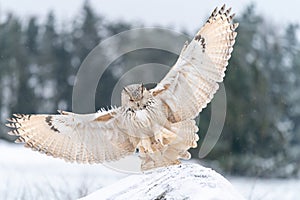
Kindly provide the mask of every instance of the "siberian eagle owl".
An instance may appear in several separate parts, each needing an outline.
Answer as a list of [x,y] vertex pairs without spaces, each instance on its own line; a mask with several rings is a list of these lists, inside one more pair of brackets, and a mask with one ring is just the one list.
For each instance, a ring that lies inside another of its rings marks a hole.
[[199,31],[190,43],[185,44],[177,61],[168,73],[155,88],[148,90],[141,84],[130,85],[124,88],[121,94],[121,106],[107,110],[101,110],[96,113],[88,114],[77,114],[70,112],[60,111],[60,114],[54,115],[41,114],[31,115],[15,114],[6,125],[14,129],[9,134],[18,136],[16,142],[25,143],[25,146],[54,157],[62,158],[67,161],[82,163],[101,163],[107,161],[113,161],[134,153],[138,150],[139,156],[142,161],[141,169],[146,170],[180,163],[179,159],[189,159],[191,156],[187,149],[196,147],[199,138],[197,134],[198,129],[194,119],[212,99],[219,86],[218,83],[223,81],[225,74],[226,67],[230,58],[237,34],[235,30],[239,24],[231,22],[235,14],[230,15],[231,9],[226,10],[224,5],[220,10],[215,9],[205,24]]

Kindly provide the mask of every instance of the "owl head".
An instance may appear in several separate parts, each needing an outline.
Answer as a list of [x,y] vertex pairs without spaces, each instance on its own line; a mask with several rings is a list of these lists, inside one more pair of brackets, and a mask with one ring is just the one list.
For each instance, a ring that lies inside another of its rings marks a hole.
[[133,85],[129,85],[123,88],[121,96],[122,106],[126,106],[131,108],[134,110],[138,110],[143,109],[147,102],[150,95],[149,91],[144,86],[143,84],[131,84]]

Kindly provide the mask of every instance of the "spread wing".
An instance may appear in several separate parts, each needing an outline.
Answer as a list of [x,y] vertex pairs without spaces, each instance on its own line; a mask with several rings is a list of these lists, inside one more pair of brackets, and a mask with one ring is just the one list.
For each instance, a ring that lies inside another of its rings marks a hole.
[[16,142],[25,143],[25,147],[29,147],[36,150],[51,156],[65,159],[66,161],[82,163],[99,163],[107,161],[117,160],[127,155],[131,154],[135,151],[135,147],[130,142],[127,134],[123,132],[117,125],[116,120],[120,115],[120,110],[116,108],[109,111],[104,111],[92,114],[86,114],[82,115],[63,111],[57,115],[14,115],[14,118],[9,119],[10,123],[6,125],[14,129],[9,134],[18,136]]
[[225,5],[219,10],[215,9],[204,26],[199,31],[190,43],[191,44],[185,44],[176,63],[160,83],[151,91],[153,95],[162,100],[169,110],[170,117],[172,121],[180,121],[186,119],[192,119],[196,117],[202,109],[206,107],[211,100],[218,89],[218,82],[222,82],[225,75],[226,67],[231,54],[237,33],[235,31],[238,25],[231,22],[235,14],[230,15],[231,8],[225,11]]

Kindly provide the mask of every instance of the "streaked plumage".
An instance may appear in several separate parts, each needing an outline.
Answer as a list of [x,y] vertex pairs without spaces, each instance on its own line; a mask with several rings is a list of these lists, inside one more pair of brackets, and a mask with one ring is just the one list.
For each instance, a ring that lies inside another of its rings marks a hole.
[[190,43],[185,44],[177,61],[169,72],[155,88],[148,90],[141,84],[136,84],[125,87],[121,95],[122,102],[121,106],[91,114],[78,114],[62,111],[56,115],[31,115],[15,114],[6,125],[14,129],[9,134],[18,136],[16,142],[23,142],[25,146],[54,157],[62,158],[69,162],[88,163],[101,163],[105,161],[113,161],[134,153],[138,149],[142,164],[141,168],[145,170],[180,163],[179,158],[190,159],[188,149],[197,147],[198,138],[197,134],[198,129],[194,119],[211,100],[218,89],[218,83],[223,81],[228,63],[235,41],[237,24],[231,23],[234,15],[230,15],[231,9],[225,10],[225,5],[219,10],[215,9],[206,23],[199,31]]

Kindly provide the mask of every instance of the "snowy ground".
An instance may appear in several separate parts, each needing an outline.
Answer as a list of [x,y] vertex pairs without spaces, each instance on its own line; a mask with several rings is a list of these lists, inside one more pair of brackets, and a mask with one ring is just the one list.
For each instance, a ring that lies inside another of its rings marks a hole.
[[[120,173],[107,168],[101,165],[83,165],[66,163],[61,160],[52,158],[32,151],[16,144],[12,145],[0,141],[0,199],[63,199],[76,199],[93,192],[102,187],[128,176],[128,174]],[[229,177],[229,180],[243,196],[250,200],[257,200],[261,199],[268,200],[274,200],[278,199],[283,200],[296,200],[299,196],[300,180],[257,179],[253,178],[233,177]]]
[[299,194],[300,184],[300,180],[292,179],[287,180],[277,179],[259,179],[251,178],[235,177],[233,178],[229,178],[229,180],[235,187],[246,199],[251,200],[299,200],[300,195]]

